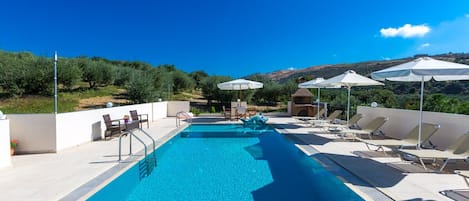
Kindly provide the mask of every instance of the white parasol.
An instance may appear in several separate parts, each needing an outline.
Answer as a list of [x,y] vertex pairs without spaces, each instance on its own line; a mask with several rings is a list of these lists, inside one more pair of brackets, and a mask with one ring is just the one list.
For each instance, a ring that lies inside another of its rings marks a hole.
[[243,79],[237,79],[235,80],[234,80],[217,84],[217,87],[222,90],[239,90],[240,92],[240,100],[242,97],[242,90],[253,89],[263,88],[263,84],[259,82]]
[[335,86],[323,86],[319,84],[324,81],[325,81],[325,79],[321,77],[302,83],[301,83],[297,86],[300,88],[317,88],[318,90],[317,107],[317,119],[319,119],[319,115],[320,99],[320,89],[323,88],[337,88],[341,87],[339,85]]
[[351,87],[354,86],[361,86],[380,85],[384,85],[383,83],[379,82],[358,74],[354,71],[353,70],[349,70],[342,74],[326,80],[321,83],[320,84],[320,85],[327,86],[335,86],[337,85],[346,87],[348,90],[347,114],[347,125],[349,120],[350,100],[350,95]]
[[418,149],[420,147],[421,139],[421,130],[422,118],[423,108],[422,110],[423,102],[423,96],[424,82],[433,79],[437,81],[460,80],[469,80],[469,65],[460,64],[456,63],[438,60],[427,57],[422,57],[409,62],[405,63],[378,71],[372,73],[371,75],[373,79],[384,81],[385,80],[395,81],[414,82],[421,82],[420,102],[419,123],[419,135],[417,147]]

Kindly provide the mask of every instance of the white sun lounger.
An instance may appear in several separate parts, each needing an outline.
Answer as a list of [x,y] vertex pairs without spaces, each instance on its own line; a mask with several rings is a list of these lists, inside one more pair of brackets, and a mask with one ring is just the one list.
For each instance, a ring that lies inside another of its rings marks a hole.
[[366,135],[368,138],[369,139],[371,139],[372,134],[379,130],[379,128],[381,128],[388,119],[389,118],[383,117],[377,117],[371,121],[367,124],[361,129],[347,129],[343,131],[345,134],[344,138],[348,133],[353,134],[353,137],[355,140],[356,136]]
[[323,125],[324,130],[333,132],[339,130],[343,130],[353,128],[353,129],[357,129],[359,128],[357,124],[357,123],[363,116],[362,114],[358,113],[351,117],[349,121],[349,122],[345,124],[341,124],[327,123]]
[[[412,129],[402,140],[394,139],[370,140],[360,139],[359,140],[365,143],[368,149],[373,150],[368,145],[372,145],[377,147],[376,151],[382,150],[384,154],[386,154],[384,148],[385,147],[396,147],[400,148],[405,147],[416,147],[418,143],[419,127],[418,125]],[[430,138],[440,127],[438,124],[422,123],[421,140],[422,143],[427,142]]]
[[330,114],[326,119],[322,120],[313,120],[309,121],[312,125],[313,126],[317,124],[321,125],[324,124],[329,123],[333,123],[336,119],[342,112],[342,110],[336,110]]
[[[439,171],[442,171],[450,160],[464,160],[468,158],[469,154],[468,155],[469,147],[469,132],[459,137],[451,146],[450,146],[444,151],[437,150],[433,149],[423,149],[415,150],[399,149],[398,151],[403,154],[408,154],[417,157],[424,169],[427,169],[425,165],[423,160],[427,159],[431,159],[434,161],[438,159],[444,160],[444,164],[441,166]],[[469,178],[469,170],[467,175]]]
[[469,180],[468,182],[469,176],[469,170],[455,170],[454,172],[459,175],[463,177],[467,185],[469,186]]

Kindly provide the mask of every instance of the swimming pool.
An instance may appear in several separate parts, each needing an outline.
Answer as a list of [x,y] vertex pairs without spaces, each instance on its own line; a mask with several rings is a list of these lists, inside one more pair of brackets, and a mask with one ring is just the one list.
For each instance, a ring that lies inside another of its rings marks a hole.
[[297,201],[306,200],[363,200],[315,161],[308,157],[269,126],[252,129],[235,124],[210,125],[204,124],[190,126],[166,143],[155,152],[158,160],[157,166],[148,177],[142,177],[140,163],[131,168],[94,195],[88,200],[163,200],[167,201],[180,200],[195,200],[258,201],[293,200]]

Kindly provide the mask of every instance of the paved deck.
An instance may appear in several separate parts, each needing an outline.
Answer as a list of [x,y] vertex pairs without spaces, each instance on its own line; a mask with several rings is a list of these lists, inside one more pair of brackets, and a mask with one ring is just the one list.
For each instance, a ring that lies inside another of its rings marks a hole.
[[[327,134],[319,128],[312,128],[311,126],[303,124],[297,120],[289,118],[272,118],[269,123],[276,124],[282,134],[299,139],[296,145],[300,147],[304,146],[313,147],[313,152],[302,149],[309,155],[314,156],[321,155],[321,157],[326,157],[343,167],[356,176],[370,184],[394,200],[453,200],[439,193],[445,191],[459,189],[469,189],[463,178],[453,173],[446,172],[442,173],[429,172],[417,165],[406,161],[402,161],[398,156],[386,156],[379,152],[369,151],[363,142],[346,141],[333,134]],[[461,168],[469,169],[468,163],[463,163]],[[353,186],[360,188],[363,184],[356,184],[348,182]]]
[[[374,195],[377,189],[393,199],[398,200],[450,200],[447,196],[440,195],[440,191],[456,189],[467,189],[468,187],[462,177],[454,174],[442,174],[418,172],[414,173],[405,172],[394,167],[407,167],[408,164],[401,165],[400,159],[395,157],[359,157],[359,152],[366,152],[367,150],[364,144],[359,142],[338,141],[336,136],[328,134],[321,134],[320,130],[303,125],[297,120],[285,117],[270,117],[269,123],[274,124],[279,131],[290,139],[296,142],[298,147],[306,153],[322,163],[341,179],[345,180],[347,185],[364,197],[373,201],[383,195]],[[99,141],[88,143],[52,154],[17,155],[13,157],[12,166],[0,170],[0,200],[74,200],[83,195],[98,184],[89,181],[105,176],[108,171],[117,168],[125,168],[125,164],[117,163],[117,156],[118,138],[107,141]],[[177,131],[174,118],[166,118],[152,123],[147,131],[160,142],[162,142]],[[199,119],[195,122],[225,123],[225,121],[214,119]],[[142,150],[143,146],[133,140],[134,154]],[[128,153],[128,140],[124,140],[124,153]],[[139,156],[128,157],[124,156],[123,160],[137,160]],[[409,170],[419,170],[414,166]],[[364,180],[356,180],[355,176]],[[344,167],[349,171],[343,171]],[[147,144],[150,139],[146,139]]]
[[[119,164],[118,159],[118,137],[107,141],[96,141],[57,152],[59,153],[41,154],[15,155],[12,159],[12,166],[0,169],[0,200],[20,201],[31,200],[40,200],[49,201],[62,199],[76,189],[109,170]],[[150,123],[150,129],[143,128],[150,133],[158,142],[176,130],[175,118],[167,118]],[[133,140],[132,144],[134,153],[143,150],[143,146],[137,140]],[[128,136],[123,139],[123,152],[128,154],[129,148]],[[122,160],[134,160],[127,155],[124,155]],[[142,137],[148,145],[151,141],[149,138]],[[72,196],[65,200],[75,200]]]

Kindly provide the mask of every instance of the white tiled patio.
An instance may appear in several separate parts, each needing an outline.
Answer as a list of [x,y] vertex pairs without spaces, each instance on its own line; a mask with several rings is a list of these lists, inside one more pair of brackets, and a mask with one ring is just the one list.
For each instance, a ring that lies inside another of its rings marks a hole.
[[[287,117],[277,117],[271,116],[269,122],[288,138],[296,142],[298,147],[321,162],[320,158],[326,158],[337,166],[347,169],[348,173],[360,178],[367,182],[345,181],[350,186],[366,199],[373,200],[377,197],[362,189],[370,188],[370,184],[380,191],[395,200],[451,200],[439,192],[455,189],[469,189],[462,177],[454,174],[422,173],[405,173],[389,165],[400,164],[400,158],[380,157],[366,158],[360,157],[355,153],[368,150],[363,143],[337,140],[334,135],[326,134],[314,134],[317,130],[302,124],[297,120]],[[12,166],[7,168],[0,169],[0,200],[73,200],[77,199],[99,184],[90,181],[106,172],[114,167],[125,169],[128,163],[118,163],[118,138],[113,138],[112,140],[87,143],[52,154],[17,155],[13,157]],[[160,143],[169,138],[181,128],[176,128],[174,118],[165,118],[154,122],[150,125],[150,129],[145,129]],[[134,139],[133,144],[135,154],[144,148]],[[128,141],[125,137],[123,146],[124,153],[128,153]],[[199,122],[214,122],[209,119],[199,119]],[[338,175],[339,178],[347,180],[346,176]],[[148,144],[151,140],[142,137]],[[328,169],[333,170],[328,164],[324,163]],[[226,121],[216,121],[221,124]]]
[[[0,200],[16,200],[20,201],[29,200],[59,200],[84,184],[97,177],[118,164],[118,137],[107,141],[95,141],[61,151],[57,153],[41,154],[15,155],[12,159],[12,166],[6,168],[0,169]],[[164,118],[151,123],[150,129],[143,129],[149,132],[158,142],[162,142],[166,138],[180,128],[176,128],[174,118]],[[128,137],[124,137],[122,141],[123,154],[129,154],[129,144]],[[143,149],[142,145],[134,139],[132,143],[133,145],[133,153],[137,153]],[[140,134],[141,138],[148,144],[152,141]],[[73,200],[76,198],[70,195],[67,200]],[[123,155],[123,160],[127,159],[128,155]]]
[[[461,176],[448,172],[441,173],[431,172],[427,172],[420,167],[407,161],[403,161],[397,156],[385,156],[378,152],[372,153],[373,151],[368,150],[364,143],[355,141],[345,141],[333,134],[326,134],[318,128],[314,128],[308,125],[303,124],[297,120],[289,118],[272,118],[270,123],[278,125],[279,131],[287,136],[291,135],[303,144],[312,147],[321,154],[326,156],[358,177],[372,185],[385,194],[395,200],[453,200],[441,194],[442,191],[453,190],[469,189],[469,187]],[[469,164],[463,163],[464,168],[469,168]],[[359,153],[368,153],[372,155],[368,156]],[[306,153],[314,156],[315,153]]]

